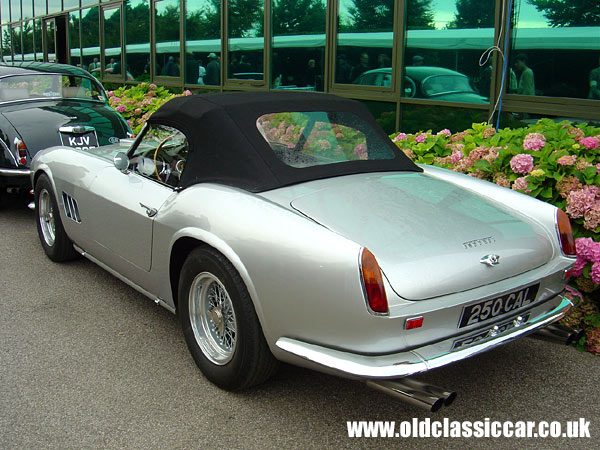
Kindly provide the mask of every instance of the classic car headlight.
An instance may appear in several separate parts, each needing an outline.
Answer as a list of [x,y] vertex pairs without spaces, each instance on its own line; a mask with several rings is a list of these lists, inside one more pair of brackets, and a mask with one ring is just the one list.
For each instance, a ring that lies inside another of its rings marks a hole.
[[387,314],[389,311],[383,279],[380,268],[374,256],[367,248],[363,248],[361,254],[361,268],[362,282],[368,305],[373,312],[379,314]]
[[556,217],[557,225],[557,231],[558,233],[562,251],[565,256],[576,256],[576,248],[571,226],[570,221],[566,213],[560,209],[557,209]]

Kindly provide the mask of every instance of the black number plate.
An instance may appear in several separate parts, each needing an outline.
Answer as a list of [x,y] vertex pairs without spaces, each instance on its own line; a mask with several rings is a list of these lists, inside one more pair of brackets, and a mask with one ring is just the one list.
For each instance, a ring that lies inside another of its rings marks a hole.
[[97,137],[94,131],[90,131],[82,134],[76,133],[60,132],[61,141],[64,146],[67,146],[82,150],[98,147]]
[[539,288],[539,283],[517,291],[506,294],[471,305],[464,307],[459,324],[459,328],[461,328],[486,321],[518,309],[534,302]]
[[[472,344],[489,336],[489,330],[486,330],[476,334],[463,338],[454,341],[452,348],[453,350],[458,348]],[[513,319],[507,320],[497,324],[498,328],[498,333],[501,333],[507,330],[515,327],[514,318]],[[523,322],[527,322],[529,318],[529,314],[525,314],[521,316]]]

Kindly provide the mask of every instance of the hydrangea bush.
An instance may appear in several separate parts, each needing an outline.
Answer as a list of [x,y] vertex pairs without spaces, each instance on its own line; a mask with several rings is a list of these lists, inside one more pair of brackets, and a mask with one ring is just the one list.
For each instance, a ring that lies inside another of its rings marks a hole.
[[164,87],[160,87],[154,84],[143,82],[134,86],[124,86],[112,91],[108,91],[109,101],[110,106],[123,115],[135,134],[139,133],[143,125],[154,111],[163,104],[175,97],[193,95],[188,89],[181,94],[174,94]]
[[598,307],[600,296],[600,128],[585,124],[574,125],[567,121],[557,123],[549,119],[542,119],[535,124],[520,128],[498,130],[487,124],[473,124],[471,129],[452,134],[447,128],[434,134],[430,130],[413,134],[397,133],[390,135],[391,140],[410,158],[417,163],[431,164],[492,182],[550,203],[564,210],[570,218],[576,240],[577,258],[571,284],[578,289],[570,289],[568,294],[579,306],[563,321],[568,325],[586,329],[586,336],[577,344],[580,349],[586,348],[593,353],[600,354],[600,313]]

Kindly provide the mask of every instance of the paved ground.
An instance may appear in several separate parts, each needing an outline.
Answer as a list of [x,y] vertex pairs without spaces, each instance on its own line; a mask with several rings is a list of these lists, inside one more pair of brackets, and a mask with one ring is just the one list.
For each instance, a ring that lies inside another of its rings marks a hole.
[[[31,211],[18,202],[0,210],[0,412],[0,449],[131,448],[188,449],[203,448],[409,448],[437,446],[444,448],[600,448],[600,358],[528,338],[421,378],[457,390],[459,399],[450,407],[433,415],[371,390],[361,384],[284,365],[273,380],[262,386],[240,394],[224,393],[204,379],[189,356],[175,317],[85,259],[66,264],[54,264],[46,258],[39,244]],[[346,420],[406,420],[426,418],[457,420],[572,420],[582,417],[591,420],[591,440],[549,439],[349,439],[346,430]]]

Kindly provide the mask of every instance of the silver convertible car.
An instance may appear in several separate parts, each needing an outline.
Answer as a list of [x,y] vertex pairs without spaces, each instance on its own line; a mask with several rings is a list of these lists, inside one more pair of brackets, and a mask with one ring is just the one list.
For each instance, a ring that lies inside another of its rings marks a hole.
[[544,328],[551,337],[561,330],[553,324],[573,306],[563,294],[576,255],[568,217],[555,207],[485,181],[433,167],[415,165],[390,141],[362,103],[325,94],[280,92],[209,94],[175,98],[156,111],[136,140],[84,150],[58,146],[41,151],[34,158],[32,168],[37,224],[42,247],[53,261],[63,261],[82,254],[179,317],[188,348],[205,377],[224,389],[237,390],[260,383],[271,376],[280,361],[365,381],[370,386],[433,410],[454,400],[454,392],[419,382],[410,376],[461,360]]

